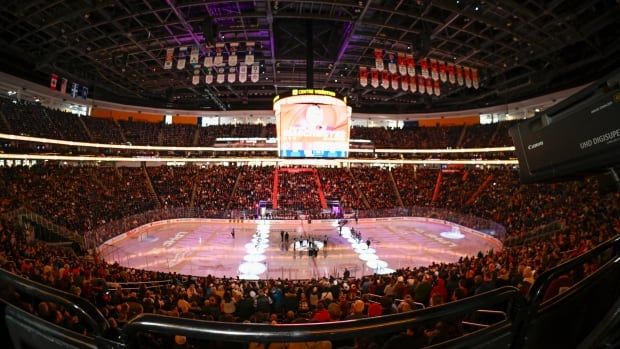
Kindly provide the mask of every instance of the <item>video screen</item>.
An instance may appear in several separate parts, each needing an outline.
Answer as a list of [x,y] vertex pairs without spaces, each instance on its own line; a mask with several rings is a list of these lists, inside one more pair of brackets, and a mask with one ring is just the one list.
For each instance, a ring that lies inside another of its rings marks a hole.
[[277,128],[279,144],[279,157],[304,158],[344,158],[348,156],[349,146],[350,119],[345,106],[338,106],[322,104],[287,104],[282,105]]

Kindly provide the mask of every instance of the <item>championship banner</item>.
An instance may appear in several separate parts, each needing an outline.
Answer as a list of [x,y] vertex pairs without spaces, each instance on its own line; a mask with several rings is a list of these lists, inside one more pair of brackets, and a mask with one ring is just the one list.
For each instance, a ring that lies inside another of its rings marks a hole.
[[187,47],[180,47],[179,50],[179,54],[177,64],[177,69],[180,70],[184,69],[185,68],[186,60]]
[[189,64],[193,66],[199,65],[198,59],[199,61],[199,56],[200,50],[199,52],[199,47],[195,46],[191,48],[191,50]]
[[407,73],[406,58],[405,53],[403,53],[399,52],[397,57],[398,69],[399,74],[405,76]]
[[212,84],[214,79],[212,74],[211,69],[208,69],[205,76],[205,83],[208,84]]
[[166,51],[166,56],[164,65],[164,69],[168,70],[171,69],[173,64],[174,48],[168,48]]
[[386,89],[389,88],[390,84],[390,79],[389,72],[386,70],[384,70],[380,73],[382,74],[381,79],[381,86]]
[[375,88],[377,88],[379,85],[379,73],[377,69],[375,68],[371,68],[371,86]]
[[413,54],[406,54],[406,58],[407,72],[410,77],[414,77],[416,75],[415,64]]
[[391,75],[391,88],[395,90],[398,90],[399,86],[399,75],[395,73]]
[[50,86],[51,90],[55,90],[57,89],[58,75],[56,74],[51,74]]
[[234,43],[230,43],[230,48],[229,52],[228,65],[234,67],[237,65],[238,61],[237,52],[237,48],[239,44],[240,43],[235,42]]
[[[229,72],[227,77],[227,81],[230,83],[234,83],[236,79],[236,68],[235,66],[231,66],[230,68],[229,66]],[[230,65],[230,62],[229,63]]]
[[441,81],[445,83],[447,80],[447,74],[446,65],[445,61],[438,61],[439,69],[439,76]]
[[460,86],[463,86],[464,81],[463,78],[463,71],[462,66],[458,65],[456,65],[456,75],[457,81]]
[[471,76],[470,73],[470,69],[469,67],[465,67],[463,68],[463,72],[465,83],[465,85],[469,88],[471,88],[472,84]]
[[416,79],[415,77],[410,77],[409,82],[409,90],[414,93],[417,92],[417,88]]
[[254,42],[246,42],[246,48],[245,65],[253,65],[254,63]]
[[367,67],[363,66],[360,66],[359,69],[359,80],[360,84],[362,87],[366,87],[368,83],[368,71]]
[[213,63],[212,48],[209,46],[207,46],[206,49],[206,53],[203,64],[206,68],[211,68],[213,67]]
[[428,95],[432,95],[433,93],[433,80],[429,78],[430,79],[426,79],[425,84],[426,89],[425,87],[426,92]]
[[86,86],[82,86],[82,91],[81,96],[83,99],[87,99],[89,91],[88,87]]
[[199,72],[200,74],[200,70],[198,69],[194,69],[194,73],[192,79],[192,84],[194,85],[198,85],[200,79]]
[[478,89],[479,87],[479,80],[478,69],[474,68],[471,68],[471,74],[472,84],[475,89]]
[[455,65],[452,63],[448,63],[447,65],[448,75],[448,79],[450,83],[454,84],[456,83],[455,70]]
[[430,59],[431,74],[432,80],[439,80],[439,75],[438,64],[436,59]]
[[74,98],[76,98],[78,94],[79,88],[79,84],[75,82],[73,82],[71,88],[71,96]]
[[429,78],[428,63],[427,59],[423,58],[418,60],[420,61],[419,62],[422,76],[426,79]]
[[401,89],[404,91],[408,91],[409,89],[409,77],[408,75],[405,75],[401,76]]
[[388,70],[392,75],[397,73],[397,68],[395,56],[393,52],[388,52]]
[[245,64],[241,64],[239,67],[239,80],[241,83],[245,83],[247,80],[247,67]]
[[421,94],[425,93],[425,88],[426,80],[423,76],[419,75],[418,78],[418,90]]
[[440,96],[440,82],[438,80],[434,80],[436,81],[433,81],[433,92],[436,96]]
[[225,45],[224,43],[216,43],[216,54],[214,58],[214,66],[219,67],[224,65],[223,60],[222,51]]
[[66,93],[68,81],[65,77],[61,78],[61,87],[60,92],[62,93]]
[[222,83],[225,81],[225,73],[224,68],[221,67],[217,69],[216,82],[221,84]]
[[383,50],[381,49],[375,49],[374,52],[376,69],[381,72],[384,70],[383,54]]
[[260,68],[259,64],[253,64],[251,68],[251,73],[250,77],[251,81],[255,83],[256,82],[259,80],[259,74]]

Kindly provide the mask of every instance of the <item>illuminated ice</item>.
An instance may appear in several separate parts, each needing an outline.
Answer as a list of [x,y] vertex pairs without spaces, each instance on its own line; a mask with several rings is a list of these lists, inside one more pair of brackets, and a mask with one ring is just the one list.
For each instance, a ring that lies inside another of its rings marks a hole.
[[255,262],[245,262],[240,265],[238,269],[241,274],[256,275],[264,273],[266,271],[266,267],[264,264]]
[[366,264],[369,268],[373,269],[386,268],[388,264],[388,263],[382,260],[374,259],[376,260],[368,260]]
[[265,260],[266,258],[266,256],[262,254],[249,254],[244,256],[244,260],[247,262],[261,262]]

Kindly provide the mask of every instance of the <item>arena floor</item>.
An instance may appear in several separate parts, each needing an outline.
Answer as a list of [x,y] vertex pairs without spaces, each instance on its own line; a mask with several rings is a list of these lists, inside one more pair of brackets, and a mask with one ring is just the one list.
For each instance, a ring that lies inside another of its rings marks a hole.
[[[117,261],[123,266],[157,271],[174,272],[199,276],[213,275],[219,277],[239,276],[246,279],[271,278],[305,279],[334,275],[341,275],[346,267],[354,277],[376,273],[390,273],[395,269],[407,266],[423,266],[435,262],[455,262],[462,256],[475,254],[479,251],[498,250],[502,246],[499,241],[486,235],[452,223],[422,218],[360,219],[357,224],[351,219],[340,232],[336,220],[323,221],[249,221],[232,223],[227,220],[202,220],[198,219],[156,223],[110,240],[100,247],[101,254],[109,262]],[[319,248],[316,258],[308,256],[309,239],[314,239]],[[281,238],[281,231],[289,232],[289,244],[284,243]],[[361,240],[356,239],[351,232],[351,228],[361,233]],[[328,245],[322,246],[326,236]],[[366,240],[370,240],[370,250],[367,245]],[[235,229],[235,238],[230,234]]]

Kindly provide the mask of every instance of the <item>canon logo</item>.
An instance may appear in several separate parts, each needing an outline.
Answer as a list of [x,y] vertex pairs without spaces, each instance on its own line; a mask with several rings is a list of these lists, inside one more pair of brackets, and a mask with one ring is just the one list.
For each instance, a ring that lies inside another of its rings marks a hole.
[[539,141],[539,142],[532,144],[531,144],[527,146],[528,150],[532,150],[536,148],[540,147],[544,145],[544,142],[543,141]]
[[177,232],[176,235],[170,238],[163,243],[163,246],[167,248],[171,247],[178,241],[182,239],[185,235],[189,234],[189,232]]

